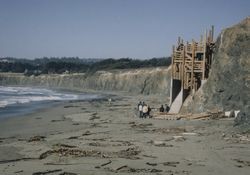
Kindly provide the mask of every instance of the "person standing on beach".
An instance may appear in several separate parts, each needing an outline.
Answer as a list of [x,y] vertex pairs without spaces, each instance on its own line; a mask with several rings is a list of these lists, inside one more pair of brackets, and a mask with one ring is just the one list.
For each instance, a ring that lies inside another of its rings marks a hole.
[[141,102],[139,102],[138,107],[139,114],[139,118],[142,118],[143,113],[142,112],[143,106]]
[[169,104],[165,104],[166,108],[166,112],[168,113],[170,109],[171,108],[167,105]]
[[143,114],[143,118],[146,118],[148,112],[148,108],[147,104],[144,104],[143,109],[142,107]]
[[159,109],[160,112],[164,112],[164,108],[162,104],[161,107]]
[[147,115],[150,119],[152,116],[150,116],[151,109],[149,105],[148,106],[148,110]]
[[110,97],[108,100],[108,104],[111,105],[112,99]]
[[139,107],[142,103],[140,100],[137,106],[139,112]]

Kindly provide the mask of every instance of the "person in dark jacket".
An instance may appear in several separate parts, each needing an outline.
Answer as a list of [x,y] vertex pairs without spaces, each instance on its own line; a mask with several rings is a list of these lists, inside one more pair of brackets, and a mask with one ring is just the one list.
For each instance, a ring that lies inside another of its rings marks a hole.
[[160,112],[164,112],[164,108],[162,104],[161,107],[159,109]]
[[169,112],[170,108],[168,105],[169,104],[165,104],[167,114]]
[[148,106],[148,110],[147,115],[150,119],[151,118],[150,114],[151,110],[150,106]]

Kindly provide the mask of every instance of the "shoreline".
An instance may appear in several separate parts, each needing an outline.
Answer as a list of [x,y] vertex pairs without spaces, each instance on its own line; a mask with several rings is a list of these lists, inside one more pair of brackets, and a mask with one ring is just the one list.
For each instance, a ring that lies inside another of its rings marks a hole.
[[229,120],[210,120],[206,121],[198,120],[180,120],[174,121],[150,119],[139,119],[136,115],[136,108],[138,101],[142,99],[150,105],[155,104],[155,107],[162,103],[160,95],[150,96],[134,96],[117,93],[110,105],[107,100],[79,101],[72,101],[31,114],[20,117],[13,118],[0,122],[0,173],[5,175],[18,174],[22,175],[40,173],[54,174],[56,175],[70,173],[79,175],[92,174],[102,175],[107,174],[178,174],[183,175],[218,174],[222,175],[233,174],[247,174],[250,169],[249,163],[250,143],[246,137],[240,136],[230,130],[232,126],[233,122]]
[[[79,96],[79,99],[71,99],[53,100],[49,100],[33,101],[32,98],[27,96],[29,98],[32,100],[26,103],[22,103],[17,102],[13,104],[7,104],[7,106],[0,107],[0,120],[2,120],[6,118],[18,117],[27,115],[38,112],[41,110],[48,108],[54,107],[65,103],[73,101],[77,102],[95,99],[99,100],[100,99],[106,98],[110,95],[103,93],[98,92],[83,90],[77,90],[57,88],[51,88],[35,87],[36,89],[49,90],[54,91],[54,94],[51,95],[55,95],[58,93],[65,94],[75,95]],[[33,88],[33,86],[6,86],[4,87],[25,88]],[[23,97],[22,98],[26,99],[26,96],[21,96]],[[43,94],[46,95],[48,94]]]

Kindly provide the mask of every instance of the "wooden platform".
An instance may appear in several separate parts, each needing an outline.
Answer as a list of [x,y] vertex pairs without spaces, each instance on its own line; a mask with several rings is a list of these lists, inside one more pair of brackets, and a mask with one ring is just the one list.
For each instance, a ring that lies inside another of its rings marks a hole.
[[208,113],[192,114],[175,114],[167,113],[163,113],[157,112],[159,113],[154,113],[153,116],[154,119],[171,120],[202,120],[217,119],[222,118],[224,117],[223,113],[220,112],[216,113]]

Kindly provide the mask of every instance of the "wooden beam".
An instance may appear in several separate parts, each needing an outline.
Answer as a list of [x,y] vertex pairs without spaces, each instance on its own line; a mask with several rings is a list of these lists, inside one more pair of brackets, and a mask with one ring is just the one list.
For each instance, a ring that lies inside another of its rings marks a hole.
[[192,40],[192,62],[191,77],[191,91],[194,87],[194,66],[195,52],[195,42],[196,41]]
[[204,43],[203,42],[203,35],[201,35],[200,38],[200,44]]
[[205,35],[206,41],[208,41],[208,34],[206,33],[208,33],[206,28]]
[[175,50],[175,46],[173,44],[172,49],[172,64],[171,62],[172,66],[172,71],[171,72],[173,78],[174,75],[174,58]]
[[[204,48],[203,55],[203,64],[202,68],[203,68],[202,76],[202,80],[205,80],[206,66],[206,61],[207,57],[206,52],[207,43],[207,39],[208,38],[204,37],[203,44],[203,50]],[[206,30],[205,35],[206,36],[207,35],[206,31],[207,32]]]
[[177,46],[179,46],[181,41],[181,37],[179,35],[178,40]]
[[211,29],[212,27],[211,32],[211,42],[213,42],[214,32],[214,25],[212,25]]
[[185,64],[185,53],[186,47],[184,44],[183,48],[184,47],[182,52],[184,53],[182,53],[183,59],[182,66],[181,70],[182,68],[181,77],[182,75],[182,80],[181,84],[182,90],[184,87],[184,80],[186,79],[185,74],[185,66],[184,68]]

